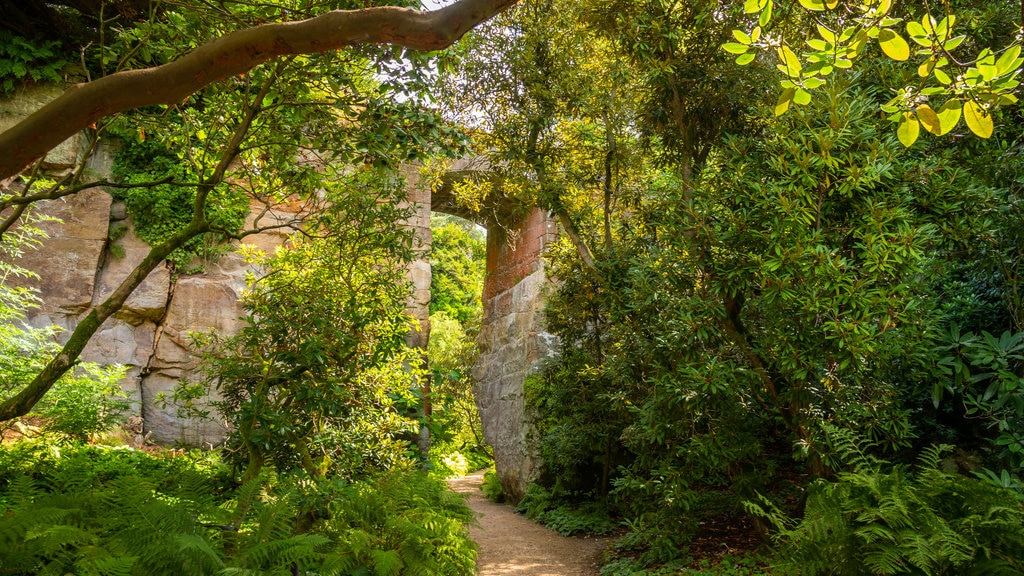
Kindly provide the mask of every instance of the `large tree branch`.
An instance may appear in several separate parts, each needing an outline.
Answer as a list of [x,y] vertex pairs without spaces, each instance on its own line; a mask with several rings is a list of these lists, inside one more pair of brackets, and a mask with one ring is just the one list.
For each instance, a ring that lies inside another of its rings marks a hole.
[[514,4],[518,0],[461,0],[440,10],[425,12],[396,7],[376,7],[350,11],[334,11],[303,21],[267,24],[231,33],[201,46],[178,60],[158,67],[120,72],[91,82],[72,86],[65,93],[12,128],[0,134],[0,179],[14,175],[72,135],[104,117],[126,110],[157,104],[175,104],[211,83],[243,73],[258,65],[282,56],[326,52],[353,45],[390,43],[418,50],[436,50],[448,47],[476,25]]

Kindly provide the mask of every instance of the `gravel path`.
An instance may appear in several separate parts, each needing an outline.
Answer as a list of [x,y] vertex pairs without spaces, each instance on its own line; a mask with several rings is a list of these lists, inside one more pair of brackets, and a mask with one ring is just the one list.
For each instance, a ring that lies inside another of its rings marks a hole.
[[608,540],[601,538],[570,538],[561,536],[515,513],[511,506],[489,502],[480,489],[483,476],[483,471],[448,481],[453,491],[469,494],[468,504],[478,515],[478,525],[471,526],[469,532],[471,538],[479,545],[478,576],[600,576],[598,570],[600,554],[608,544]]

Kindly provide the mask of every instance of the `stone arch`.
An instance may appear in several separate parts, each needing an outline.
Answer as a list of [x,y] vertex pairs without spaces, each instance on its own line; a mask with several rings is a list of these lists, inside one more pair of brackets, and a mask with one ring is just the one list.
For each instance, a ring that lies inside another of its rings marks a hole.
[[[429,245],[429,216],[431,211],[452,214],[475,222],[487,228],[486,271],[484,284],[482,325],[478,340],[480,355],[473,374],[474,393],[481,416],[485,438],[494,451],[498,475],[506,493],[514,501],[522,497],[528,483],[536,478],[540,465],[535,426],[525,407],[524,385],[528,376],[537,372],[545,360],[555,354],[556,338],[546,331],[543,313],[544,289],[547,284],[543,256],[546,249],[557,237],[557,222],[544,211],[498,194],[484,200],[479,210],[472,210],[455,201],[452,192],[454,183],[467,179],[496,179],[484,160],[464,159],[455,162],[432,192],[420,186],[418,176],[409,175],[411,200],[419,206],[418,215],[425,216],[426,230],[416,229],[421,242]],[[428,262],[425,295],[416,268],[412,271],[415,285],[414,305],[429,307],[429,266]],[[422,309],[420,317],[429,313]]]

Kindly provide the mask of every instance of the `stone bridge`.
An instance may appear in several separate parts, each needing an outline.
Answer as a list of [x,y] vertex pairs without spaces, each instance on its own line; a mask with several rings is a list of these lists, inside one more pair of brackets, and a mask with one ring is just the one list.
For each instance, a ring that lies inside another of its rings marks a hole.
[[[454,184],[467,179],[489,179],[491,174],[485,162],[478,160],[458,160],[447,171],[432,191],[418,184],[418,175],[407,172],[411,200],[419,206],[417,233],[425,245],[430,243],[429,215],[430,211],[452,214],[475,222],[487,228],[486,267],[483,295],[483,317],[479,338],[480,354],[473,376],[475,397],[481,416],[485,438],[494,451],[498,474],[506,493],[516,501],[522,496],[528,483],[537,473],[540,463],[532,420],[525,411],[523,387],[527,376],[538,371],[544,361],[556,353],[556,337],[545,331],[543,314],[544,290],[547,284],[542,256],[549,244],[557,238],[557,223],[543,210],[495,195],[488,197],[475,211],[460,204],[452,194]],[[416,299],[414,313],[423,323],[429,301],[429,276],[413,273],[417,294],[427,297]]]
[[[519,497],[540,463],[533,449],[533,430],[524,412],[523,382],[554,349],[554,338],[543,330],[543,289],[546,283],[542,254],[557,232],[554,222],[543,211],[502,199],[486,201],[479,211],[468,210],[453,199],[452,184],[467,178],[489,178],[486,167],[462,160],[453,165],[433,192],[420,184],[419,172],[411,166],[404,170],[416,212],[410,222],[422,248],[430,247],[430,211],[444,212],[471,219],[487,228],[487,258],[479,361],[474,373],[474,389],[488,443],[494,448],[500,478],[510,496]],[[154,400],[197,369],[198,363],[188,344],[188,332],[214,329],[230,335],[240,329],[244,312],[236,301],[245,284],[246,264],[238,254],[230,253],[207,265],[204,273],[173,277],[165,266],[155,269],[116,316],[106,322],[87,347],[81,359],[102,364],[121,364],[130,368],[124,386],[140,400],[141,440],[198,445],[218,442],[226,430],[215,422],[177,419],[173,408],[161,408]],[[62,220],[43,224],[49,238],[41,249],[28,252],[19,263],[40,275],[33,285],[39,289],[44,306],[31,312],[29,322],[36,327],[54,324],[70,330],[87,311],[107,297],[148,252],[148,246],[134,234],[123,206],[98,187],[46,204],[43,211]],[[425,258],[413,263],[409,271],[414,287],[408,311],[421,322],[421,332],[410,335],[410,343],[425,348],[429,332],[430,264]],[[55,95],[44,90],[21,103],[6,103],[0,118],[0,130]],[[71,139],[47,157],[48,168],[60,171],[80,160],[81,150]],[[245,238],[244,242],[270,251],[286,239],[282,233],[265,233]],[[101,151],[88,161],[95,172],[109,170],[110,158]]]

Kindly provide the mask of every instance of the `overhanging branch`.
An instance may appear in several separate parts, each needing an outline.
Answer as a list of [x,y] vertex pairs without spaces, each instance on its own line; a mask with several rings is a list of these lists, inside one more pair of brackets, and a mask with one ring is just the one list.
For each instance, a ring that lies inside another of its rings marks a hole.
[[425,12],[396,7],[377,7],[348,11],[335,11],[302,21],[267,24],[231,33],[201,46],[179,59],[158,67],[120,72],[91,82],[72,86],[61,96],[0,135],[0,179],[12,176],[71,136],[102,118],[120,112],[145,106],[177,103],[211,83],[243,73],[258,65],[282,56],[326,52],[360,44],[392,44],[418,50],[439,50],[452,44],[476,25],[514,4],[518,0],[461,0],[440,10]]

